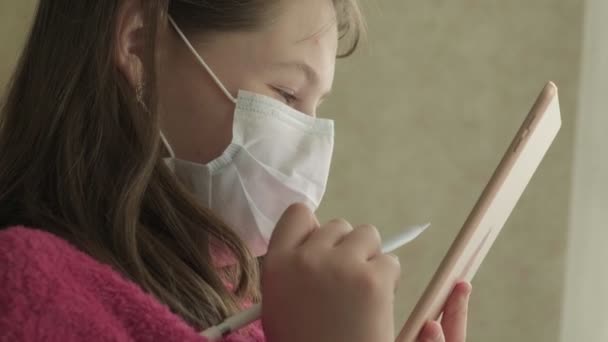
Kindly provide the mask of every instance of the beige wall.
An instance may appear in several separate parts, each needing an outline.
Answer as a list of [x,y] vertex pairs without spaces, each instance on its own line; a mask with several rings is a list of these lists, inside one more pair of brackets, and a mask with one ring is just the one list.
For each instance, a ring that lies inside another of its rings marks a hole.
[[32,0],[2,0],[0,3],[0,91],[2,91],[7,80],[10,76],[15,63],[17,59],[28,30],[34,7],[37,2]]
[[583,1],[563,0],[456,1],[420,0],[372,0],[365,2],[370,32],[369,43],[355,58],[340,64],[333,99],[322,109],[325,114],[337,120],[337,147],[328,195],[321,211],[322,217],[345,216],[353,221],[374,223],[388,234],[410,224],[433,221],[433,228],[413,244],[400,252],[404,273],[398,297],[397,320],[403,322],[440,261],[544,82],[552,78],[560,87],[564,123],[562,132],[519,204],[474,281],[469,342],[554,341],[558,339],[564,268],[574,116],[576,105]]
[[[544,82],[551,78],[560,86],[564,129],[475,279],[470,322],[470,342],[554,341],[558,339],[564,266],[574,116],[576,105],[583,0],[468,0],[452,1],[430,0],[371,0],[364,3],[370,29],[369,40],[355,57],[339,63],[334,97],[323,108],[322,113],[337,120],[337,137],[335,157],[328,194],[319,215],[323,218],[342,216],[356,222],[372,222],[388,235],[409,224],[433,221],[432,229],[410,246],[399,252],[404,270],[398,298],[397,322],[403,322],[459,228],[505,148]],[[0,1],[0,82],[4,82],[13,64],[22,41],[34,1],[30,0]]]
[[608,258],[608,231],[605,226],[608,221],[608,159],[605,154],[608,149],[608,99],[606,95],[606,84],[608,84],[608,46],[606,42],[608,2],[604,0],[586,0],[584,44],[581,62],[581,77],[577,115],[575,147],[575,159],[573,173],[565,291],[562,315],[562,342],[579,341],[608,341],[608,273],[606,262]]

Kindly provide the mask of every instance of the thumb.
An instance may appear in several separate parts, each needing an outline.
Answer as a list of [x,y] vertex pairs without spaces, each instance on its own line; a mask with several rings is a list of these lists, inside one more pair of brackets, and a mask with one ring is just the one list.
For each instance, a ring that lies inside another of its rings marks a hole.
[[282,249],[290,249],[295,248],[302,244],[307,239],[311,232],[319,227],[319,223],[316,217],[309,207],[301,203],[297,203],[288,207],[279,220],[269,242],[269,250],[277,248]]

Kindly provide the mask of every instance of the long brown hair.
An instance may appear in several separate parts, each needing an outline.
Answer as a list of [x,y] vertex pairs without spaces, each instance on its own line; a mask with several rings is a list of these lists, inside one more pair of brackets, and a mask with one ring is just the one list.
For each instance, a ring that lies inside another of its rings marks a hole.
[[[245,297],[255,300],[258,295],[258,271],[256,262],[236,235],[207,209],[201,206],[173,176],[163,162],[159,133],[159,116],[153,105],[157,102],[155,87],[146,87],[143,99],[145,106],[138,103],[135,91],[114,63],[116,12],[124,0],[40,0],[28,40],[8,89],[0,117],[0,229],[15,225],[24,225],[51,232],[66,239],[95,258],[111,265],[149,292],[194,326],[201,328],[217,323],[239,309],[239,302]],[[143,54],[146,85],[155,85],[155,42],[159,25],[167,22],[167,12],[186,30],[204,31],[253,29],[262,24],[276,1],[258,0],[151,0],[142,2],[147,44]],[[360,18],[354,0],[334,0],[338,14],[340,33],[353,32],[355,36],[345,54],[352,53],[358,39]],[[237,260],[236,267],[220,271],[213,265],[210,250],[214,244],[225,249]],[[226,288],[226,282],[233,285],[233,289]]]

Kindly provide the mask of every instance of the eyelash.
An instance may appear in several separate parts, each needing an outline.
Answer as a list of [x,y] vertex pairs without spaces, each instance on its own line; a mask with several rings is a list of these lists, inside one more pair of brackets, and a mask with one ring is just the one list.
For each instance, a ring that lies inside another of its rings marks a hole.
[[275,91],[279,95],[284,99],[287,104],[290,104],[296,101],[297,101],[298,98],[294,95],[282,89],[277,87],[273,87]]

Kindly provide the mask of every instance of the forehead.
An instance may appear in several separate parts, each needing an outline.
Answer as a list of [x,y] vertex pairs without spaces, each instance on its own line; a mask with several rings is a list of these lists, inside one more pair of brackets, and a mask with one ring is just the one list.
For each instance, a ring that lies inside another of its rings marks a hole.
[[317,58],[328,58],[335,59],[338,42],[336,15],[332,0],[284,0],[279,2],[279,11],[259,33],[259,37],[264,54],[296,54],[300,57],[306,59],[315,53]]
[[336,12],[332,0],[284,0],[279,2],[277,16],[271,19],[267,29],[277,34],[281,33],[284,38],[290,38],[296,41],[300,41],[320,35],[336,27],[337,22],[336,17]]

